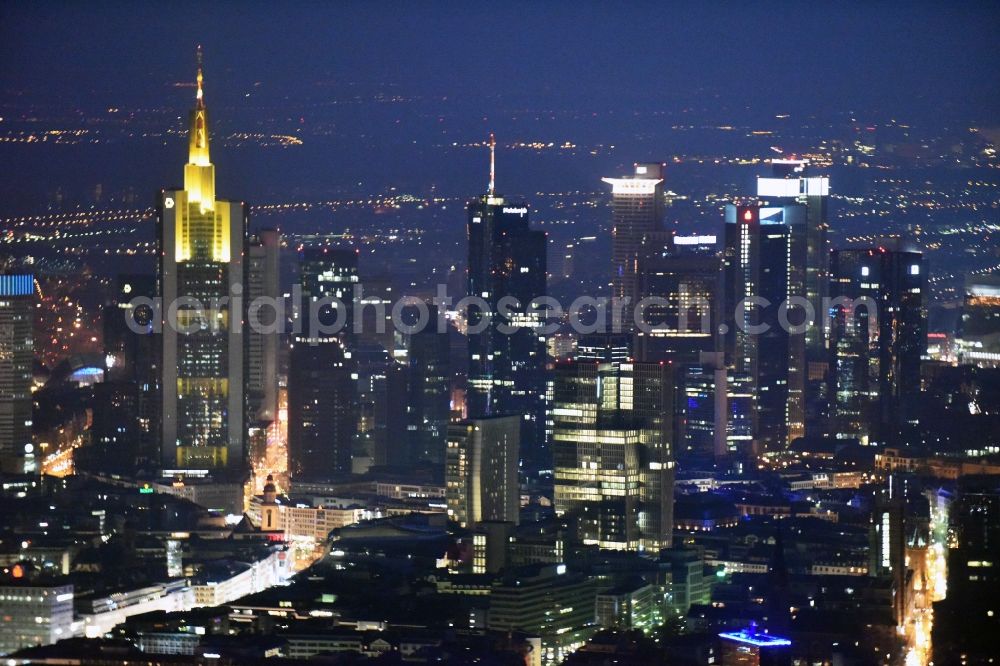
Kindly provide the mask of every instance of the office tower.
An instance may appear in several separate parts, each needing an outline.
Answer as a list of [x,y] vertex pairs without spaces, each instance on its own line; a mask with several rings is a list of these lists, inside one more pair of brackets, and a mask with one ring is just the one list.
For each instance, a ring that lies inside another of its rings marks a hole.
[[[361,447],[372,464],[378,465],[407,466],[411,461],[410,440],[408,428],[411,408],[408,395],[409,379],[409,367],[395,361],[385,349],[376,344],[357,343],[350,353],[354,364],[360,419],[358,428],[361,439]],[[355,471],[363,471],[360,462],[354,466]]]
[[629,580],[610,589],[603,590],[598,593],[596,601],[596,621],[602,628],[624,630],[640,630],[649,631],[662,624],[660,608],[661,595],[657,595],[655,587],[637,575]]
[[309,338],[328,338],[338,335],[347,340],[352,339],[354,304],[354,289],[360,282],[358,267],[358,251],[353,249],[324,247],[307,247],[301,251],[299,261],[299,275],[301,290],[301,321],[295,329],[297,336]]
[[358,344],[372,344],[381,346],[393,356],[397,350],[396,331],[392,321],[392,310],[395,295],[393,291],[391,278],[387,276],[365,276],[360,282],[362,293],[361,298],[353,304],[354,310],[351,317],[356,323],[352,331],[353,336]]
[[804,289],[802,294],[811,304],[815,319],[814,324],[806,330],[805,336],[809,360],[825,363],[824,353],[825,344],[822,320],[824,314],[823,303],[829,281],[828,219],[829,177],[813,175],[807,160],[793,159],[776,159],[771,161],[772,177],[759,177],[757,181],[757,196],[780,205],[795,203],[805,206],[805,224],[794,227],[790,260],[795,270],[802,272],[801,278]]
[[352,454],[358,431],[359,411],[357,391],[356,365],[351,353],[338,338],[320,340],[298,339],[291,350],[288,386],[288,439],[289,471],[293,478],[325,479],[352,471]]
[[946,596],[934,604],[934,619],[931,642],[934,663],[947,663],[961,653],[969,664],[995,663],[997,637],[1000,633],[1000,615],[997,611],[997,595],[984,591],[1000,589],[1000,501],[1000,483],[995,476],[967,476],[958,481],[956,498],[947,508],[943,528],[948,539],[947,558]]
[[643,238],[649,234],[663,231],[664,198],[663,191],[663,165],[658,163],[640,164],[636,163],[633,176],[621,178],[602,178],[603,182],[612,186],[612,268],[611,295],[615,298],[635,298],[635,264]]
[[411,442],[412,461],[429,461],[439,465],[444,463],[448,423],[450,419],[451,375],[449,336],[447,332],[439,333],[436,327],[436,308],[430,308],[430,324],[423,330],[409,336],[408,354],[409,366],[409,394],[408,407],[410,411],[409,431]]
[[106,381],[133,381],[145,383],[156,381],[155,358],[159,351],[153,332],[154,326],[153,299],[156,294],[156,276],[151,274],[123,274],[117,276],[114,294],[102,311],[104,350],[107,364]]
[[893,603],[895,621],[899,624],[903,622],[907,601],[906,578],[906,530],[903,499],[900,495],[897,480],[889,476],[887,488],[875,490],[874,503],[870,523],[869,535],[870,539],[868,574],[872,577],[887,577],[892,579],[894,588]]
[[293,477],[323,479],[352,471],[352,457],[359,431],[360,405],[358,390],[357,362],[347,344],[351,339],[354,287],[358,282],[358,253],[353,249],[313,247],[304,249],[300,254],[299,275],[301,294],[298,320],[293,327],[293,343],[289,358],[288,397],[288,435],[289,469]]
[[586,236],[576,238],[565,246],[563,254],[560,275],[565,280],[573,280],[576,285],[590,284],[592,279],[599,278],[594,284],[607,286],[603,275],[594,276],[591,271],[581,271],[580,267],[587,267],[592,258],[600,254],[598,236]]
[[864,443],[894,443],[916,424],[920,393],[920,362],[926,348],[926,314],[924,296],[925,268],[921,252],[883,246],[873,248],[837,250],[832,253],[830,294],[833,299],[849,299],[845,302],[832,301],[830,332],[832,416],[836,435],[842,438],[858,438]]
[[468,345],[469,359],[467,413],[470,418],[498,415],[517,415],[523,420],[521,441],[524,466],[530,471],[548,468],[548,456],[545,441],[545,339],[538,329],[544,323],[538,313],[531,311],[530,303],[546,293],[546,233],[530,229],[528,207],[525,203],[508,201],[495,193],[493,164],[494,142],[491,134],[491,177],[488,192],[468,204],[468,295],[485,302],[485,308],[494,315],[486,323],[483,309],[475,305],[468,308]]
[[723,298],[726,360],[736,372],[749,375],[757,398],[754,425],[756,452],[780,451],[804,432],[805,337],[801,301],[791,300],[804,298],[800,274],[791,263],[792,239],[805,219],[806,208],[799,204],[764,208],[757,201],[745,204],[728,204],[726,209]]
[[162,463],[166,469],[228,469],[238,473],[244,466],[245,409],[244,334],[243,287],[247,210],[244,204],[216,198],[214,165],[210,162],[208,123],[199,61],[195,107],[190,114],[189,159],[184,169],[184,189],[162,191],[158,207],[160,249],[159,288],[163,300],[162,371]]
[[0,274],[0,471],[7,473],[35,472],[34,454],[32,440],[32,403],[31,390],[33,370],[34,277],[28,274]]
[[156,472],[161,466],[159,439],[159,370],[160,338],[154,334],[153,298],[156,294],[156,275],[137,274],[118,275],[114,295],[103,309],[103,337],[106,369],[104,381],[93,386],[92,420],[89,445],[74,452],[74,462],[77,469],[131,475]]
[[658,561],[666,576],[671,593],[667,598],[667,609],[680,617],[686,615],[693,604],[707,604],[711,601],[712,583],[705,574],[704,554],[703,549],[679,545],[679,547],[662,551],[659,556]]
[[279,288],[279,260],[280,236],[276,230],[264,229],[248,238],[246,304],[247,310],[246,343],[247,401],[247,452],[252,467],[256,470],[266,467],[269,426],[276,421],[278,412],[278,362],[279,346],[285,323],[278,308]]
[[802,291],[794,295],[806,297],[811,311],[812,324],[807,327],[804,337],[803,432],[822,434],[828,432],[828,397],[826,389],[826,380],[829,358],[827,350],[827,331],[824,325],[827,315],[824,307],[829,281],[828,205],[829,193],[829,177],[815,174],[814,168],[809,166],[808,160],[792,159],[771,160],[772,173],[770,177],[758,177],[756,194],[770,204],[786,205],[797,202],[805,208],[805,223],[793,226],[790,241],[789,264],[793,285]]
[[637,259],[636,290],[638,299],[647,299],[647,304],[642,311],[643,329],[636,333],[636,358],[643,361],[673,360],[679,363],[696,363],[701,352],[715,352],[721,315],[721,262],[715,251],[696,252],[684,245],[644,254]]
[[502,416],[467,420],[450,424],[448,428],[446,456],[446,494],[448,517],[463,527],[471,527],[483,521],[501,521],[518,524],[520,501],[518,471],[518,456],[520,432],[520,416]]
[[574,363],[559,364],[555,371],[551,411],[555,486],[555,512],[573,521],[578,541],[608,549],[657,551],[671,546],[674,478],[673,438],[674,388],[672,366],[667,363]]
[[1000,275],[993,274],[975,276],[970,275],[966,278],[964,302],[957,332],[959,359],[960,363],[993,368],[1000,367]]
[[595,607],[598,584],[597,578],[567,571],[564,564],[530,566],[507,571],[504,576],[494,581],[490,591],[490,603],[487,626],[490,630],[504,632],[521,631],[541,637],[541,658],[535,662],[549,665],[562,663],[574,651],[584,644],[599,629],[595,624]]
[[130,382],[105,381],[94,384],[91,388],[92,393],[90,405],[92,415],[89,431],[89,444],[73,451],[74,468],[77,473],[83,471],[132,475],[148,470],[156,470],[157,457],[149,461],[143,454],[142,437],[144,433],[140,430],[140,410],[141,392],[135,384]]
[[574,356],[574,359],[580,362],[619,363],[628,361],[631,357],[631,351],[632,339],[630,334],[624,333],[617,334],[613,333],[584,335],[579,338]]
[[719,461],[728,457],[747,458],[752,444],[752,432],[754,399],[749,376],[735,372],[724,365],[721,352],[701,354],[699,363],[684,366],[682,378],[678,385],[680,396],[678,400],[677,421],[678,458],[687,457],[697,461],[715,460]]
[[248,246],[247,269],[247,299],[248,317],[247,344],[247,396],[250,420],[263,424],[273,422],[277,415],[278,369],[278,354],[281,335],[284,331],[285,322],[276,318],[276,309],[279,296],[279,263],[280,235],[275,229],[265,229],[250,237]]

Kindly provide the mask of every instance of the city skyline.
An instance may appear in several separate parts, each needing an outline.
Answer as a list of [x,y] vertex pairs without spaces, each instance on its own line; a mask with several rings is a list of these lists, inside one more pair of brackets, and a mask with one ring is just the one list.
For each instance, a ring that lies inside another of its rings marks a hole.
[[16,167],[0,183],[0,654],[11,663],[417,663],[546,666],[590,664],[984,666],[996,659],[1000,620],[991,591],[1000,578],[1000,174],[995,8],[984,4],[852,6],[532,3],[411,6],[390,2],[325,5],[5,5],[0,15],[0,159]]

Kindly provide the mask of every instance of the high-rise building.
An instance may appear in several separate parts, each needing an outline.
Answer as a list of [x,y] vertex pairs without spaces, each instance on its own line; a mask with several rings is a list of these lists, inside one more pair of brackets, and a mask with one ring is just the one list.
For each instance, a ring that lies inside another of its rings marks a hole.
[[826,379],[829,357],[827,350],[827,330],[824,324],[827,314],[824,307],[829,281],[828,205],[829,193],[829,176],[816,174],[814,167],[809,166],[808,160],[796,159],[777,159],[771,161],[772,173],[770,177],[759,177],[757,181],[757,196],[771,204],[786,205],[796,203],[805,208],[804,223],[793,226],[790,240],[789,267],[792,285],[802,293],[793,294],[805,298],[808,304],[811,321],[804,333],[803,433],[822,434],[828,431]]
[[309,338],[329,338],[339,334],[343,339],[351,339],[354,321],[354,289],[360,282],[357,250],[346,248],[322,247],[307,247],[301,251],[299,261],[299,275],[302,299],[300,314],[301,320],[295,329],[297,336]]
[[749,375],[757,398],[754,425],[756,436],[755,448],[766,452],[781,450],[804,432],[805,339],[802,273],[792,263],[793,238],[805,221],[805,205],[794,204],[777,207],[763,206],[756,202],[729,204],[726,208],[723,303],[726,361],[736,372]]
[[352,472],[352,455],[358,432],[359,412],[355,363],[351,353],[338,338],[325,339],[302,339],[295,341],[291,352],[288,385],[288,441],[289,471],[294,479],[325,479]]
[[558,364],[555,372],[551,413],[555,484],[555,511],[573,522],[577,540],[609,549],[658,551],[671,545],[673,518],[673,490],[675,470],[673,451],[674,384],[672,366],[668,363],[574,363]]
[[868,574],[872,577],[884,577],[892,579],[894,589],[893,602],[894,618],[897,624],[903,624],[907,602],[906,568],[906,544],[904,503],[897,485],[897,479],[889,476],[887,488],[876,490],[870,523],[869,536],[870,540]]
[[20,473],[35,470],[32,436],[32,403],[31,390],[33,370],[34,277],[28,274],[0,274],[0,470],[9,473]]
[[468,294],[485,302],[491,316],[486,322],[484,310],[474,305],[468,309],[468,341],[469,361],[467,411],[469,418],[498,415],[518,415],[522,420],[521,455],[528,470],[547,469],[549,457],[545,441],[545,379],[546,343],[540,329],[544,322],[529,304],[546,293],[546,233],[529,228],[529,207],[525,203],[508,201],[495,193],[493,173],[494,142],[491,134],[491,177],[488,192],[468,204]]
[[106,367],[103,381],[93,386],[93,412],[89,446],[74,451],[74,463],[77,468],[131,475],[139,473],[155,473],[161,466],[158,425],[160,406],[158,400],[160,339],[154,332],[154,311],[152,306],[156,291],[156,275],[118,275],[115,294],[103,309],[103,337]]
[[731,456],[746,458],[753,439],[752,427],[754,398],[748,375],[735,372],[725,366],[720,353],[702,354],[698,364],[685,365],[683,377],[678,385],[679,393],[677,413],[678,458],[685,457],[701,462],[713,459],[717,461]]
[[934,620],[931,639],[934,663],[947,663],[957,655],[963,655],[969,664],[987,664],[995,660],[997,637],[1000,630],[1000,615],[997,611],[997,595],[984,591],[1000,589],[1000,571],[997,563],[1000,558],[1000,483],[995,476],[966,476],[957,482],[957,498],[947,506],[943,526],[948,539],[947,560],[946,597],[934,603]]
[[[404,467],[411,462],[410,440],[408,426],[411,406],[408,396],[409,368],[393,359],[389,353],[379,345],[370,343],[357,343],[350,352],[354,362],[360,420],[361,447],[372,464]],[[364,467],[360,462],[352,467],[357,471],[363,471]]]
[[520,432],[520,416],[506,416],[474,419],[452,423],[448,428],[446,459],[446,496],[449,518],[457,522],[463,527],[471,527],[483,521],[502,521],[517,524],[519,519],[520,500],[518,470],[518,456]]
[[802,294],[812,306],[815,320],[804,334],[810,361],[824,362],[823,300],[827,293],[829,275],[828,220],[829,176],[815,175],[811,172],[808,161],[803,159],[776,159],[771,161],[772,173],[771,177],[759,177],[757,181],[757,195],[762,199],[782,205],[797,203],[805,206],[805,219],[803,224],[794,228],[790,260],[795,270],[800,271],[804,290]]
[[833,299],[848,299],[844,302],[832,301],[830,331],[832,417],[836,436],[844,438],[858,438],[864,443],[894,443],[916,424],[919,406],[921,356],[926,352],[927,320],[924,297],[925,269],[922,253],[883,246],[870,248],[837,250],[832,253],[830,294]]
[[638,299],[648,299],[641,313],[645,329],[636,333],[635,357],[643,361],[673,360],[680,363],[696,363],[700,353],[716,351],[721,314],[721,262],[714,250],[701,253],[681,250],[681,245],[672,250],[666,248],[642,256],[637,260],[636,293]]
[[247,209],[243,203],[217,199],[215,191],[215,171],[209,155],[209,136],[200,62],[198,63],[196,106],[190,114],[189,158],[184,170],[184,189],[163,190],[158,204],[158,220],[160,247],[159,288],[163,301],[161,446],[163,467],[170,469],[227,469],[239,472],[245,466],[244,455],[245,424],[245,369],[243,291]]
[[352,458],[358,438],[361,413],[358,391],[357,361],[348,345],[352,337],[354,287],[358,282],[358,253],[353,249],[313,247],[304,249],[300,255],[299,274],[301,289],[300,320],[293,325],[293,343],[289,358],[288,395],[288,435],[289,469],[293,477],[323,479],[352,472]]
[[612,265],[611,296],[617,298],[635,298],[635,286],[636,262],[644,239],[649,233],[662,232],[665,201],[663,191],[663,165],[659,163],[636,163],[633,176],[621,178],[602,178],[603,182],[612,186]]
[[361,298],[351,305],[355,310],[351,313],[352,325],[352,334],[358,344],[375,344],[385,349],[393,356],[397,350],[396,331],[392,321],[392,309],[394,302],[394,295],[391,278],[384,275],[366,275],[362,281],[359,277],[362,293]]
[[572,359],[582,362],[617,363],[627,362],[631,357],[632,336],[627,333],[597,333],[580,336]]
[[410,436],[412,461],[426,460],[439,465],[444,463],[448,422],[450,418],[451,380],[451,367],[448,332],[439,333],[434,323],[436,319],[435,308],[430,308],[430,324],[423,330],[409,336],[408,354],[409,368],[409,402],[410,417],[408,427]]
[[260,423],[273,422],[277,417],[278,389],[278,354],[281,335],[284,331],[285,322],[276,319],[275,305],[279,296],[279,262],[280,236],[277,230],[265,229],[250,237],[248,247],[247,270],[247,301],[249,326],[247,332],[247,395],[250,420]]

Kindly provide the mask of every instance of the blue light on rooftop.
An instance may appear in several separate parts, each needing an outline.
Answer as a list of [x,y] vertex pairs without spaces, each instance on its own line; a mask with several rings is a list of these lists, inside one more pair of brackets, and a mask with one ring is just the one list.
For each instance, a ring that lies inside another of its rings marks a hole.
[[741,629],[743,630],[731,632],[723,632],[718,634],[721,638],[758,647],[773,647],[790,646],[792,642],[788,639],[748,629]]
[[34,290],[34,280],[32,275],[25,275],[0,275],[0,296],[8,297],[23,296],[29,296],[33,294]]

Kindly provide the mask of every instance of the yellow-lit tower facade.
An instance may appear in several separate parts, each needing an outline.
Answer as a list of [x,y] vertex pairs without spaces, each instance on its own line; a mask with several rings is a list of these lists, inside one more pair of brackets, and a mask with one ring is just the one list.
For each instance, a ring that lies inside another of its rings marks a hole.
[[184,188],[161,191],[158,212],[160,250],[159,287],[162,298],[162,408],[161,412],[162,462],[165,470],[243,471],[244,464],[244,378],[245,374],[243,296],[247,210],[244,203],[221,200],[215,197],[215,173],[209,151],[209,136],[199,46],[196,103],[190,114],[189,158],[184,167]]

